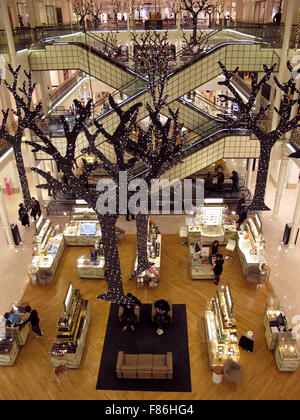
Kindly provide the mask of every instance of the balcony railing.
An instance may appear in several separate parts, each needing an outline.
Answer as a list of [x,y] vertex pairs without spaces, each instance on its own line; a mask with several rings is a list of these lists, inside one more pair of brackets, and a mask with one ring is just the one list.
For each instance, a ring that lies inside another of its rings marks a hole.
[[[230,29],[259,38],[277,47],[282,43],[284,28],[284,24],[280,25],[272,23],[266,24],[259,22],[249,22],[229,20],[211,20],[205,19],[198,21],[197,29]],[[58,26],[43,26],[34,28],[26,27],[14,28],[13,34],[17,51],[27,48],[34,42],[47,40],[49,38],[75,34],[82,31],[82,28],[77,24],[66,23]],[[86,26],[86,30],[91,31],[114,31],[135,30],[145,30],[145,21],[139,20],[134,20],[129,26],[126,21],[120,21],[110,20],[107,22],[102,22],[95,24],[91,23]],[[299,36],[298,25],[294,25],[292,28],[290,43],[290,48],[296,48],[300,45]],[[178,25],[174,19],[165,19],[161,21],[161,26],[163,30],[178,30]],[[8,53],[7,39],[4,30],[0,30],[0,53]],[[193,27],[191,19],[183,19],[180,25],[180,29],[185,30],[191,30]],[[156,29],[155,27],[150,29]]]

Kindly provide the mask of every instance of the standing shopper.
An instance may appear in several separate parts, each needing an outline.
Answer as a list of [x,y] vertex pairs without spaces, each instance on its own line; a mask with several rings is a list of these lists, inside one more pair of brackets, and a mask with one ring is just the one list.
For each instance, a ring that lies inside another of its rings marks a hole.
[[33,310],[30,306],[26,306],[25,308],[25,312],[30,314],[29,318],[21,324],[17,325],[21,328],[27,324],[29,322],[31,323],[32,327],[32,331],[33,331],[37,334],[36,338],[41,338],[44,336],[43,335],[39,326],[39,322],[38,313],[34,308]]
[[214,284],[218,285],[220,281],[220,277],[223,271],[223,266],[224,262],[223,255],[221,254],[217,254],[216,257],[216,259],[213,265],[213,269],[215,277],[215,281]]
[[26,211],[23,203],[20,203],[19,205],[19,209],[18,213],[20,222],[21,222],[22,226],[26,226],[29,227],[30,225],[28,213]]
[[41,215],[41,210],[39,201],[32,197],[33,207],[32,205],[31,214],[32,218],[33,216],[34,221],[36,221],[36,216],[38,216],[38,219]]

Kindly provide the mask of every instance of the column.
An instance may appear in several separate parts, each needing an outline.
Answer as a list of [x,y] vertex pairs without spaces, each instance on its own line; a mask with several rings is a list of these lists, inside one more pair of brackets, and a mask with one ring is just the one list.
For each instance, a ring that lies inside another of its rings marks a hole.
[[0,185],[0,215],[4,232],[6,237],[9,248],[14,248],[15,245],[13,237],[10,226],[10,223],[8,217],[7,211],[4,200],[3,195],[1,184]]
[[[33,181],[35,188],[35,194],[38,201],[39,201],[42,213],[44,214],[44,202],[42,193],[42,189],[35,187],[41,183],[39,177],[39,176],[36,172],[32,171],[31,172],[33,176]],[[37,167],[37,163],[35,158],[35,154],[31,151],[33,147],[29,146],[28,145],[28,150],[31,168],[35,168]],[[25,135],[27,140],[32,141],[30,131],[29,129],[25,129]]]
[[14,28],[18,27],[20,26],[18,12],[16,4],[16,0],[11,0],[10,5],[10,9],[13,21]]
[[[281,56],[280,62],[278,78],[279,82],[282,83],[284,78],[284,74],[286,70],[286,66],[289,48],[289,44],[290,40],[292,24],[293,20],[293,16],[296,8],[297,2],[293,1],[288,1],[287,8],[286,19],[282,46],[281,53],[280,58]],[[281,91],[278,87],[276,90],[276,95],[274,105],[279,110],[282,95]],[[273,130],[277,127],[279,119],[279,115],[275,112],[273,112],[272,124],[271,129]]]
[[248,168],[246,182],[246,187],[249,191],[251,187],[252,176],[253,172],[253,164],[254,160],[255,159],[251,158],[249,159],[248,160]]
[[[278,178],[274,204],[273,213],[274,216],[278,215],[279,211],[280,204],[285,184],[287,171],[288,162],[289,162],[287,155],[284,153],[280,162],[280,166]],[[284,144],[283,147],[285,147]]]
[[3,1],[0,1],[0,10],[2,18],[2,23],[5,30],[6,35],[7,39],[10,58],[12,67],[15,69],[17,67],[16,62],[16,52],[13,35],[12,30],[9,19],[6,1],[1,0]]
[[[291,110],[290,119],[291,120],[296,117],[298,113],[298,108],[299,106],[296,102],[295,104]],[[300,90],[300,77],[298,77],[295,82],[295,86],[297,90]],[[285,137],[286,141],[289,141],[291,137],[292,133],[292,131],[289,131],[289,132],[285,134]],[[297,100],[298,98],[298,94],[296,90],[295,91],[293,96],[293,100]],[[292,62],[293,64],[293,61]]]
[[293,219],[292,224],[288,245],[289,248],[294,248],[295,244],[295,241],[297,236],[298,230],[300,227],[300,188],[298,188],[297,200],[296,203],[294,215]]
[[[0,95],[2,107],[3,110],[7,110],[7,108],[10,108],[11,110],[12,106],[10,100],[9,93],[7,89],[4,85],[4,83],[1,83],[0,88]],[[14,117],[12,113],[10,111],[9,114],[7,121],[7,128],[8,132],[12,133],[14,122]]]

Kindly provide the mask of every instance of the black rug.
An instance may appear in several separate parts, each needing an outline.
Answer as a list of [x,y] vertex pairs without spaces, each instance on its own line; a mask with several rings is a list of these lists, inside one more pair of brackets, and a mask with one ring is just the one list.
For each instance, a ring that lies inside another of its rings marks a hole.
[[[113,390],[144,391],[185,392],[191,392],[190,367],[187,330],[186,313],[185,305],[181,304],[173,304],[173,318],[171,323],[164,328],[165,333],[159,337],[156,333],[155,325],[151,320],[151,304],[143,304],[141,308],[140,319],[140,323],[136,327],[136,331],[130,331],[122,332],[122,326],[118,319],[118,304],[111,304],[110,312],[107,327],[100,366],[96,389]],[[161,354],[168,352],[173,352],[173,379],[118,379],[116,373],[116,366],[118,351],[124,351],[125,353],[136,354],[144,353]]]

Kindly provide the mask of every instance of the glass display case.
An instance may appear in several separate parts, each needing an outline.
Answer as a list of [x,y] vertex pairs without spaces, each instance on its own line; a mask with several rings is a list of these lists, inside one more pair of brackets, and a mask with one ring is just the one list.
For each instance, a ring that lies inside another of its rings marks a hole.
[[33,242],[33,252],[32,250],[33,257],[31,263],[28,267],[28,276],[33,284],[36,280],[36,276],[38,276],[39,269],[45,269],[54,274],[56,270],[64,249],[64,240],[63,236],[60,232],[59,226],[53,226],[50,220],[45,220],[42,215],[37,223],[37,228],[36,235]]
[[218,240],[221,245],[226,244],[229,239],[235,239],[236,233],[236,224],[226,213],[226,207],[221,203],[212,201],[196,209],[196,214],[194,219],[191,218],[192,224],[188,225],[188,243],[191,244],[197,242],[201,242],[202,245],[210,245],[213,241]]
[[63,311],[58,320],[56,337],[51,349],[50,354],[51,361],[54,367],[65,363],[69,368],[78,368],[80,364],[89,323],[90,317],[89,301],[83,298],[79,290],[74,288],[70,283],[63,304]]
[[246,225],[246,230],[238,232],[238,236],[237,251],[245,278],[253,283],[260,284],[266,284],[269,277],[270,271],[266,259],[264,250],[265,246],[264,239],[262,233],[262,226],[258,215],[256,215],[248,219]]
[[196,244],[190,245],[189,250],[189,263],[190,275],[193,280],[215,279],[213,270],[211,265],[209,261],[209,247],[200,247],[197,241]]
[[227,358],[230,358],[238,363],[240,358],[237,334],[236,321],[233,312],[233,305],[230,290],[228,285],[218,288],[216,298],[212,298],[207,304],[207,307],[205,313],[205,323],[209,356],[209,360],[211,369],[218,365],[223,366]]
[[86,254],[85,254],[78,257],[77,262],[77,269],[78,275],[80,278],[103,279],[105,278],[105,261],[104,257],[98,257],[92,261],[90,255]]
[[78,221],[72,219],[66,226],[63,233],[66,245],[71,246],[83,246],[94,245],[96,240],[100,240],[102,236],[101,234],[101,230],[99,222],[86,219]]
[[[157,287],[159,282],[160,277],[161,259],[161,244],[162,240],[160,232],[156,224],[152,221],[148,221],[147,238],[147,255],[149,262],[154,264],[147,270],[137,276],[136,281],[136,287],[141,288],[147,285],[150,287]],[[136,271],[138,262],[136,257],[134,268]]]

